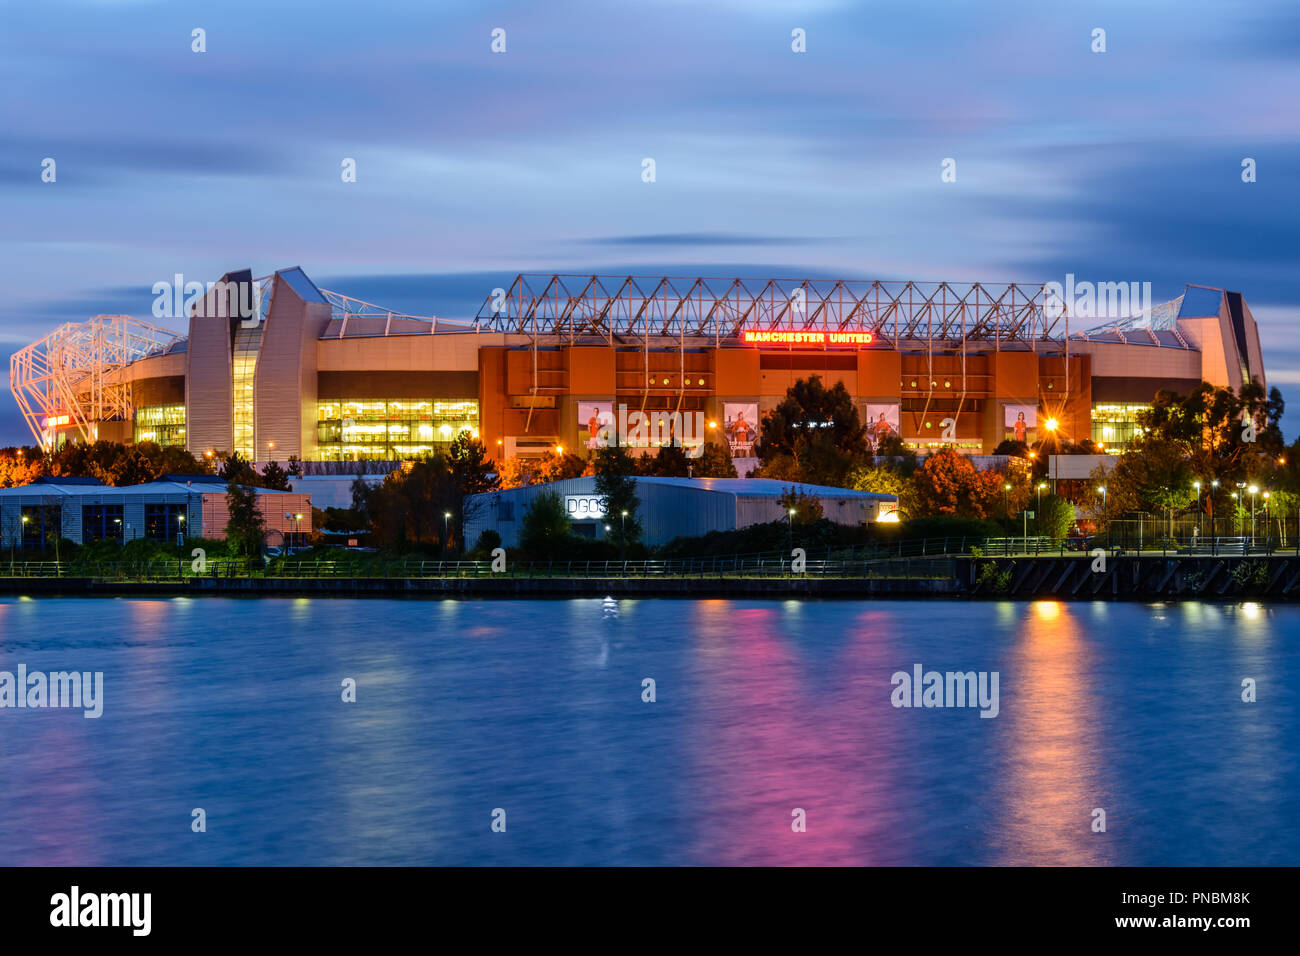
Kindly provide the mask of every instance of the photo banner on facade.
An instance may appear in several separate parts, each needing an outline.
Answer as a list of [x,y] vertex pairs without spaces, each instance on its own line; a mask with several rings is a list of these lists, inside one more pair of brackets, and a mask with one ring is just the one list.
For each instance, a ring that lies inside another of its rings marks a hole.
[[579,402],[577,406],[578,430],[582,446],[589,450],[604,449],[610,445],[614,427],[613,407],[611,402]]
[[877,454],[885,440],[890,437],[900,437],[900,404],[867,404],[865,417],[866,423],[866,440],[869,451],[873,454]]
[[758,406],[756,402],[750,403],[724,403],[724,430],[732,457],[748,458],[756,457],[756,446],[758,439]]
[[1036,438],[1037,410],[1035,406],[1025,405],[1004,405],[1004,419],[1005,431],[1004,438],[1026,443],[1032,443]]

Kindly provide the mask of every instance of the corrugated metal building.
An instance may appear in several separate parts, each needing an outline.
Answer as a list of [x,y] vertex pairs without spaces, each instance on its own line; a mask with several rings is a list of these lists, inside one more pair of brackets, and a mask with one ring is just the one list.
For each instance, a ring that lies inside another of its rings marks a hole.
[[[637,477],[636,494],[640,501],[638,513],[643,529],[642,541],[651,546],[663,544],[678,536],[699,536],[714,530],[732,530],[787,517],[779,499],[789,489],[818,497],[826,518],[848,526],[877,521],[896,506],[896,496],[823,486],[763,479]],[[606,525],[613,526],[620,516],[606,516],[595,488],[595,477],[588,476],[472,496],[464,539],[472,545],[485,529],[496,529],[506,547],[517,546],[523,518],[535,497],[548,492],[557,493],[564,501],[576,534],[604,539]]]
[[[43,542],[52,542],[56,528],[60,537],[82,544],[103,539],[126,541],[144,537],[175,543],[178,534],[184,537],[224,538],[229,515],[226,505],[224,483],[196,478],[192,480],[163,480],[120,487],[106,486],[91,478],[47,478],[25,485],[0,489],[0,547],[40,548]],[[310,495],[256,488],[260,508],[268,532],[303,534],[311,532],[311,504]]]

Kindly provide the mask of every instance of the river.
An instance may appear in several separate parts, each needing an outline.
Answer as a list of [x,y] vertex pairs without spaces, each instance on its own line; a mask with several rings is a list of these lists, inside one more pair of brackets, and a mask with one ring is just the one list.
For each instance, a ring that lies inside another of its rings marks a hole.
[[[1300,606],[1023,602],[666,600],[464,601],[292,598],[0,599],[0,672],[103,672],[102,716],[88,719],[76,708],[0,708],[0,864],[927,864],[1300,865]],[[997,673],[997,707],[900,707],[893,676],[927,671]],[[1255,701],[1243,701],[1244,679],[1255,681]]]

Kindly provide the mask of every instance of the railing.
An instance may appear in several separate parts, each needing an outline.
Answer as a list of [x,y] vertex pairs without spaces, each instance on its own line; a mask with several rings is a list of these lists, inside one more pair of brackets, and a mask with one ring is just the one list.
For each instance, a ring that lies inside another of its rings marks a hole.
[[0,578],[50,578],[69,577],[108,581],[173,582],[196,579],[262,578],[267,579],[339,579],[562,578],[571,579],[671,578],[752,578],[801,576],[832,578],[944,578],[952,576],[952,560],[947,557],[912,558],[848,556],[839,555],[795,561],[788,553],[664,560],[552,561],[512,562],[504,572],[494,572],[490,561],[448,560],[374,560],[368,561],[286,560],[250,569],[236,561],[210,562],[204,572],[193,571],[189,561],[126,562],[77,564],[72,562],[22,561],[0,566]]
[[1118,538],[1091,537],[1054,541],[1050,538],[1030,536],[986,539],[959,537],[904,540],[845,547],[805,548],[797,570],[790,550],[747,554],[625,560],[509,561],[504,572],[493,572],[491,561],[372,557],[323,560],[313,556],[281,557],[269,561],[210,558],[200,571],[189,558],[157,558],[147,561],[90,562],[33,560],[0,561],[0,578],[86,578],[109,581],[180,581],[198,578],[340,579],[517,578],[571,578],[575,579],[677,577],[784,577],[794,575],[817,577],[873,578],[949,576],[952,558],[978,554],[982,557],[1085,557],[1097,549],[1116,554],[1236,557],[1300,554],[1300,537],[1279,538],[1217,537],[1182,543],[1144,541],[1141,549]]

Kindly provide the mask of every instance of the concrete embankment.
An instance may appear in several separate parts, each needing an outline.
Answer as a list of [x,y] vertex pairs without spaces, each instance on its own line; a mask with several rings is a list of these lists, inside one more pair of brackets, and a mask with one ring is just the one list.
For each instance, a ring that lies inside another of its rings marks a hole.
[[895,560],[886,576],[874,568],[870,576],[747,576],[545,577],[505,576],[392,578],[341,578],[214,577],[128,581],[87,578],[0,578],[0,595],[61,596],[297,596],[538,599],[578,597],[799,599],[934,598],[1102,600],[1254,599],[1290,600],[1300,598],[1300,555],[1199,556],[1195,555],[1108,555],[1103,562],[1091,555],[931,559],[914,564]]

